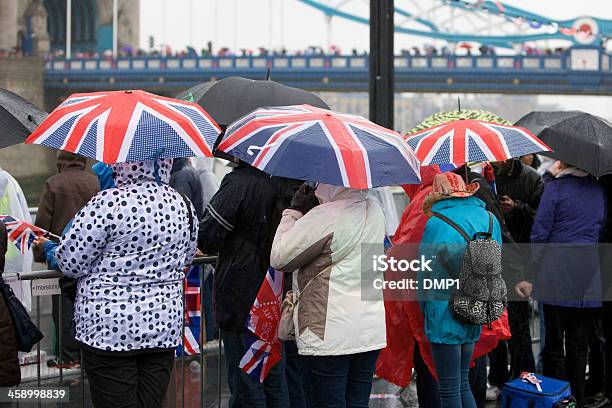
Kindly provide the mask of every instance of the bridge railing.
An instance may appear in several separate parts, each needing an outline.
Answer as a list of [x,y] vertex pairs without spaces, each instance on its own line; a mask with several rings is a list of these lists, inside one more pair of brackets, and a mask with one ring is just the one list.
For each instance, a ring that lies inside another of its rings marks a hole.
[[[332,56],[328,55],[314,56],[238,56],[216,57],[136,57],[112,59],[108,58],[57,59],[46,61],[47,72],[136,71],[160,71],[243,70],[263,70],[269,68],[276,70],[367,70],[369,63],[368,55]],[[550,55],[519,55],[515,56],[495,55],[466,56],[446,55],[413,56],[415,55],[396,56],[394,60],[397,71],[426,69],[445,70],[472,70],[476,69],[491,70],[523,70],[554,71],[571,69],[571,57],[569,53]],[[600,56],[599,70],[610,71],[612,66],[611,55],[602,52]]]

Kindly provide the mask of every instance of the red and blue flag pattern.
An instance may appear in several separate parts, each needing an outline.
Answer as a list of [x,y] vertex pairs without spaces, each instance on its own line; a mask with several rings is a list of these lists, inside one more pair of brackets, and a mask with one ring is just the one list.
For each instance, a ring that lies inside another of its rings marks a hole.
[[68,151],[109,164],[120,162],[128,162],[157,159],[185,157],[211,157],[214,144],[221,131],[219,127],[209,115],[197,104],[165,97],[138,90],[132,91],[116,91],[73,94],[54,110],[26,140],[25,144],[32,143]]
[[[191,266],[188,270],[184,282],[185,303],[184,330],[184,337],[182,347],[184,347],[184,355],[195,355],[201,353],[201,320],[202,316],[201,311],[200,275],[201,265],[196,266]],[[182,351],[180,345],[177,349],[177,355],[181,355]]]
[[239,365],[242,370],[262,383],[270,370],[281,360],[282,346],[278,336],[278,327],[280,320],[282,295],[284,278],[283,273],[270,267],[267,272],[266,277],[258,293],[247,319],[246,326],[250,332],[247,338],[247,350]]
[[549,147],[529,131],[524,128],[474,120],[456,120],[415,133],[406,136],[407,143],[415,152],[422,166],[435,164],[440,165],[452,163],[461,164],[469,162],[485,162],[502,161],[528,154],[552,151]]
[[0,215],[0,220],[5,224],[7,232],[8,239],[15,243],[20,252],[24,254],[30,249],[35,239],[42,236],[46,235],[47,231],[33,225],[22,220],[19,220],[7,215]]
[[415,184],[420,183],[419,163],[413,152],[398,133],[380,126],[362,117],[318,108],[307,105],[260,108],[248,114],[228,127],[218,149],[272,175],[341,186],[357,189],[364,189],[386,185]]

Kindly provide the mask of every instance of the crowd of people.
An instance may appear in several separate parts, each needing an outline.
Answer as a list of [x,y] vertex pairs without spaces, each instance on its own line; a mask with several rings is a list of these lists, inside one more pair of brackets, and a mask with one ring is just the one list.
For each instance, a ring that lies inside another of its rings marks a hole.
[[[62,272],[61,293],[52,304],[56,335],[62,321],[63,348],[54,352],[66,367],[84,366],[94,406],[162,406],[174,369],[175,348],[181,343],[183,273],[197,252],[219,255],[204,296],[214,297],[214,319],[208,333],[218,330],[223,343],[231,407],[368,407],[374,375],[386,376],[381,362],[390,361],[395,371],[414,366],[419,407],[484,407],[485,401],[498,399],[505,384],[525,372],[540,372],[545,376],[568,381],[579,408],[611,404],[610,309],[602,294],[606,288],[605,250],[600,254],[596,244],[610,239],[607,201],[611,183],[568,164],[533,155],[477,167],[422,168],[422,184],[402,186],[410,199],[397,228],[387,222],[394,216],[375,190],[360,190],[272,177],[237,159],[229,163],[234,168],[220,183],[212,171],[213,159],[181,159],[107,165],[97,162],[89,172],[85,158],[61,151],[57,159],[58,173],[47,180],[41,194],[36,225],[62,237],[59,243],[42,237],[35,241],[35,258]],[[382,243],[390,235],[390,254],[406,243],[418,245],[417,256],[433,258],[433,270],[458,275],[471,237],[482,235],[502,248],[500,262],[508,291],[507,313],[501,321],[511,333],[483,353],[480,342],[498,329],[463,321],[449,308],[449,301],[425,295],[415,300],[389,301],[381,290],[371,299],[363,300],[363,277],[378,274],[363,264],[361,254],[365,244]],[[285,289],[299,293],[294,312],[295,340],[283,341],[282,358],[260,383],[242,370],[240,363],[248,348],[246,321],[269,267],[286,273]],[[0,173],[0,191],[5,213],[23,216],[23,194],[11,175]],[[529,296],[538,302],[541,334],[541,355],[532,352]],[[0,250],[5,271],[24,271],[23,259],[16,261],[1,229]],[[15,351],[9,351],[0,380],[2,386],[19,383]],[[392,333],[395,319],[408,321],[400,333]]]
[[[362,56],[368,56],[367,51],[354,48],[348,52],[335,45],[329,47],[313,46],[297,50],[289,50],[285,47],[273,48],[262,46],[252,49],[243,48],[235,50],[225,46],[214,50],[211,43],[208,47],[197,50],[191,46],[181,49],[175,49],[166,45],[150,49],[134,48],[127,45],[118,50],[118,57],[122,58],[137,57],[173,57],[177,58],[218,57],[257,57],[280,56],[339,56],[343,55]],[[400,50],[400,55],[405,56],[475,56],[496,56],[496,48],[485,44],[474,46],[469,43],[459,43],[454,46],[445,46],[439,47],[429,44],[418,47],[405,48]],[[551,48],[545,48],[523,45],[516,53],[520,55],[534,56],[539,55],[563,55],[568,49],[563,47]],[[92,50],[90,51],[77,51],[72,54],[72,58],[112,58],[112,50],[98,51]],[[11,50],[0,50],[0,57],[20,57],[25,56],[20,49],[16,48]],[[61,59],[65,58],[65,49],[56,49],[45,56],[46,60]]]

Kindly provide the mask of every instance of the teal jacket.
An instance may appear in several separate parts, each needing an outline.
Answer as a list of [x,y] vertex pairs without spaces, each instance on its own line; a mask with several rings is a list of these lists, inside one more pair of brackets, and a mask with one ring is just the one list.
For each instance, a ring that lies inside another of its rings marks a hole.
[[[420,254],[431,260],[430,267],[431,271],[427,270],[418,273],[421,307],[424,317],[425,332],[430,342],[446,344],[460,344],[478,341],[482,326],[461,323],[452,316],[448,306],[448,300],[455,287],[453,286],[446,289],[431,290],[424,289],[425,279],[458,279],[467,243],[463,237],[447,223],[436,217],[431,217],[427,222],[420,248]],[[489,227],[489,217],[483,201],[474,197],[445,199],[437,202],[432,206],[432,211],[440,213],[453,221],[471,237],[478,232],[487,232]],[[493,216],[493,238],[501,244],[501,230],[497,219]]]

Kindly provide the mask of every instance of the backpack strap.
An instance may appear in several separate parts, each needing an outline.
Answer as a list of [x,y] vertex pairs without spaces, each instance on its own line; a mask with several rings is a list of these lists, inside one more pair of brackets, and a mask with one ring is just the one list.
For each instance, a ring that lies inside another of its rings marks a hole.
[[437,212],[432,212],[433,216],[434,216],[440,219],[449,225],[454,229],[467,241],[471,241],[469,237],[465,231],[454,222],[447,217]]
[[489,211],[487,211],[489,218],[489,224],[488,233],[491,237],[492,236],[493,228],[493,217],[491,212]]

